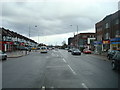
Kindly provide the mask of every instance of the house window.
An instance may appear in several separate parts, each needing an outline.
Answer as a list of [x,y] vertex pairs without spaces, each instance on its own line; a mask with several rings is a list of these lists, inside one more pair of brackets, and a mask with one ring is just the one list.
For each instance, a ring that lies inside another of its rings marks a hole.
[[119,24],[119,19],[116,19],[115,24]]
[[116,30],[115,37],[120,37],[120,30]]
[[6,41],[6,36],[4,36],[3,39],[3,41]]
[[109,24],[107,22],[105,25],[105,28],[109,28]]
[[105,35],[105,39],[109,39],[109,33],[106,33]]
[[120,30],[117,30],[116,33],[116,35],[120,35]]

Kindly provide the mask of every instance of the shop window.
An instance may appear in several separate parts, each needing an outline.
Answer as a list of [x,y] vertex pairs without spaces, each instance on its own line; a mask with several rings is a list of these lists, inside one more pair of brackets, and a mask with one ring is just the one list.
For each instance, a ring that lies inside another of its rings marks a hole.
[[120,44],[118,44],[118,49],[120,49]]
[[120,37],[120,30],[116,30],[115,37]]
[[120,30],[116,30],[116,35],[120,35]]

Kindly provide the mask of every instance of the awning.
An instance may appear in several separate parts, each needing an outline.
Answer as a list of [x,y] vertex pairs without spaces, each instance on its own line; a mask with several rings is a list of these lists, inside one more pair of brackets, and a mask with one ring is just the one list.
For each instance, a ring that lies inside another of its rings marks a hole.
[[94,41],[94,45],[97,45],[102,44],[102,41]]
[[120,38],[114,38],[109,41],[120,41]]
[[111,44],[120,44],[120,42],[111,42]]

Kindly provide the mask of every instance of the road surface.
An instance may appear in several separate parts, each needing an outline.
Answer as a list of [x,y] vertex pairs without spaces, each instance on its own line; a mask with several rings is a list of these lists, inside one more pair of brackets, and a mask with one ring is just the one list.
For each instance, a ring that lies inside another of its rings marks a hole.
[[118,88],[119,81],[118,79],[120,74],[119,71],[113,71],[111,68],[111,62],[109,61],[104,57],[97,55],[89,54],[75,55],[71,55],[71,53],[66,50],[62,50],[57,49],[53,50],[52,50],[47,53],[44,53],[42,54],[38,52],[31,52],[31,54],[29,55],[17,58],[8,58],[8,60],[3,62],[2,67],[3,74],[2,75],[2,84],[3,88],[47,88],[51,88],[54,90],[54,88],[83,88],[87,90],[90,88]]

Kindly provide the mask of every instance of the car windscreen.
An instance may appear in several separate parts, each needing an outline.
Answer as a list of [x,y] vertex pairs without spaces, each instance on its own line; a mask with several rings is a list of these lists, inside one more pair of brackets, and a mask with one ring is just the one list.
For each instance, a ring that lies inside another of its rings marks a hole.
[[75,49],[74,51],[81,51],[79,49]]
[[43,47],[40,49],[48,49],[44,47]]

